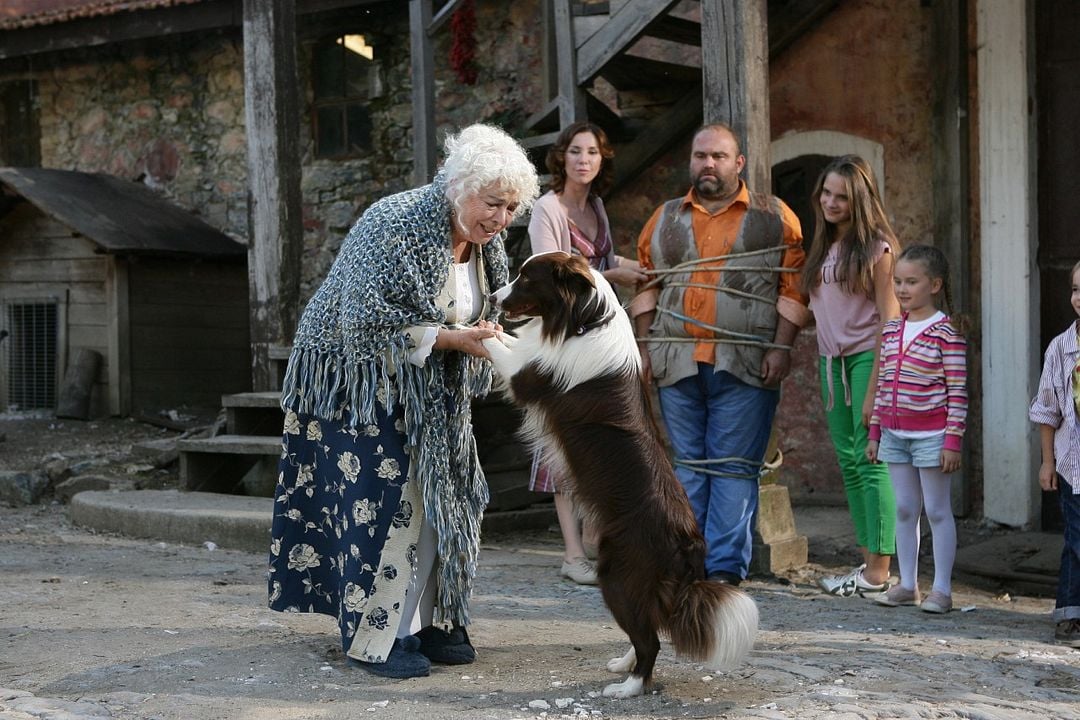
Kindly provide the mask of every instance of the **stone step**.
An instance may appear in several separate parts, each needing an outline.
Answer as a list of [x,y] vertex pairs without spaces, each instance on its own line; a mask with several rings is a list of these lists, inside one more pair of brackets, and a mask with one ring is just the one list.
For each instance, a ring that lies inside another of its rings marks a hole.
[[237,393],[222,396],[222,405],[226,412],[226,431],[231,435],[266,435],[281,434],[284,416],[280,406],[281,393],[277,389],[268,391]]
[[235,393],[222,396],[222,406],[226,408],[234,407],[247,408],[267,408],[280,409],[281,392],[277,390],[269,390],[271,391]]
[[272,496],[277,476],[277,465],[282,448],[280,435],[238,435],[230,434],[210,438],[186,439],[177,443],[180,460],[180,479],[184,489],[257,496]]

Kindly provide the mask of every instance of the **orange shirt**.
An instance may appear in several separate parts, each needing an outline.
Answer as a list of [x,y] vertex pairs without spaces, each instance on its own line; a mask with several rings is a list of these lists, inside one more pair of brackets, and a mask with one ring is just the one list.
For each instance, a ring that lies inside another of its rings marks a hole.
[[[691,220],[698,256],[702,258],[726,255],[730,252],[750,202],[749,192],[745,182],[740,181],[740,190],[734,201],[724,209],[711,215],[698,201],[692,188],[683,199],[682,209],[692,208]],[[809,321],[808,300],[799,290],[800,272],[779,272],[779,296],[777,305],[778,313],[801,328]],[[800,221],[787,205],[780,201],[783,241],[787,248],[782,254],[781,267],[801,269],[805,261]],[[715,324],[716,312],[715,302],[716,292],[705,288],[689,287],[685,289],[683,314],[707,324]],[[652,237],[662,211],[662,206],[655,211],[640,233],[638,240],[638,257],[643,269],[654,269],[651,254]],[[721,274],[714,269],[692,272],[690,282],[718,286]],[[695,343],[694,361],[710,363],[714,360],[714,347],[711,342]],[[685,323],[686,330],[690,337],[706,338],[714,336],[711,331],[691,323]],[[719,268],[726,262],[722,260],[709,264],[708,268]]]

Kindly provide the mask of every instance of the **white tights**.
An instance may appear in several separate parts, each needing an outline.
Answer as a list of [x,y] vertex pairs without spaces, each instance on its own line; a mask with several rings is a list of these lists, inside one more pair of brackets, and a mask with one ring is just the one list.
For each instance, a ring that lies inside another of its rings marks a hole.
[[435,576],[437,543],[436,533],[431,524],[424,520],[417,543],[417,560],[402,608],[401,620],[395,637],[403,638],[416,632],[423,628],[432,624],[433,618],[437,581]]
[[939,468],[916,468],[910,464],[889,463],[889,472],[894,488],[897,512],[896,547],[901,583],[904,588],[911,590],[918,585],[918,559],[920,540],[920,518],[924,508],[931,527],[933,542],[934,570],[933,589],[951,596],[951,575],[956,553],[956,531],[951,504],[951,478]]

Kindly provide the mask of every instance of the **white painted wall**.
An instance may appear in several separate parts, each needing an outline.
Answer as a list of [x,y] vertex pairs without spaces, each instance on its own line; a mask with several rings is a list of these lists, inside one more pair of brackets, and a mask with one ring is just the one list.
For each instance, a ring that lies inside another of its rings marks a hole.
[[1038,382],[1038,275],[1035,259],[1036,240],[1034,127],[1028,111],[1032,82],[1029,72],[1034,48],[1029,40],[1029,16],[1027,3],[1016,0],[977,0],[977,34],[980,221],[983,426],[984,518],[1012,526],[1033,525],[1040,511],[1037,487],[1037,449],[1035,432],[1027,417],[1027,406]]

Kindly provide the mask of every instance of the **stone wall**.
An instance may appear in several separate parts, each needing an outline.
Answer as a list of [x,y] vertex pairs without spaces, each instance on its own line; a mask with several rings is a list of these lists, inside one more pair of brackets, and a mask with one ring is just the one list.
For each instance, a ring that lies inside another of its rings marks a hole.
[[[43,166],[106,173],[144,182],[239,240],[247,242],[246,142],[244,125],[243,46],[238,29],[182,38],[163,38],[63,54],[38,71]],[[309,298],[326,274],[347,231],[367,206],[378,198],[407,188],[412,183],[412,109],[407,5],[381,11],[372,26],[342,28],[363,33],[381,65],[384,94],[370,101],[374,148],[367,156],[344,160],[314,159],[311,121],[310,41],[301,42],[297,51],[302,99],[301,133],[304,246],[301,296]],[[451,39],[448,25],[437,35],[435,49],[438,140],[474,121],[494,122],[517,135],[524,118],[542,105],[539,6],[534,2],[504,3],[479,2],[477,9],[477,85],[462,86],[448,65]]]
[[181,206],[197,212],[212,225],[242,240],[247,236],[246,145],[243,124],[242,45],[237,34],[215,33],[195,39],[158,39],[66,54],[37,71],[43,167],[109,173],[125,179],[141,180]]

